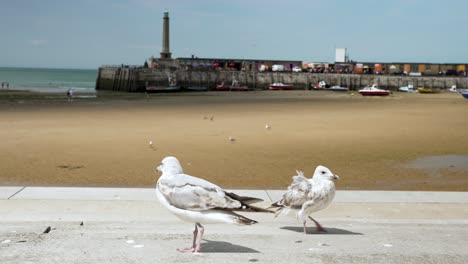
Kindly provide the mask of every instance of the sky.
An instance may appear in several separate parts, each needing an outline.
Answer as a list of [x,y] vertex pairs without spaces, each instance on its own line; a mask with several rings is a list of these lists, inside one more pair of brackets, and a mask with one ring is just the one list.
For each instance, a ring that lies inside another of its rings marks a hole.
[[170,18],[170,50],[173,58],[196,56],[200,58],[223,58],[273,60],[298,60],[308,62],[335,62],[335,48],[347,48],[351,60],[361,62],[468,63],[466,20],[468,1],[464,0],[441,1],[437,0],[290,0],[286,1],[268,0],[0,0],[0,67],[32,67],[55,68],[95,69],[100,66],[120,64],[141,65],[151,56],[159,57],[162,47],[163,12],[168,9]]

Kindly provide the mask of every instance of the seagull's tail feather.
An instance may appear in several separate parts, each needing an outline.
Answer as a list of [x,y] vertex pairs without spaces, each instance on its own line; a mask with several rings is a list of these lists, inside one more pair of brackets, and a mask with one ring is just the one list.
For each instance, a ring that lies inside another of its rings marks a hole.
[[250,225],[258,223],[257,221],[253,220],[238,214],[234,213],[233,212],[231,218],[234,222],[235,223],[239,225]]
[[257,205],[251,205],[255,203],[261,202],[264,200],[262,199],[253,197],[241,196],[238,195],[234,193],[228,192],[226,192],[226,195],[232,199],[239,201],[241,203],[241,207],[235,210],[249,211],[258,212],[274,213],[274,212],[268,209],[260,207]]
[[303,171],[299,170],[296,170],[297,176],[304,177],[305,177]]
[[275,212],[269,209],[271,208],[264,208],[257,206],[252,205],[242,204],[242,209],[244,210],[256,212],[257,212],[273,213]]
[[283,207],[278,207],[280,208],[276,207],[273,206],[268,208],[274,208],[278,209],[274,212],[274,218],[278,217],[279,216],[288,215],[290,210],[289,208]]
[[280,215],[287,214],[289,211],[290,210],[286,208],[279,204],[282,201],[279,201],[272,204],[268,207],[266,208],[269,210],[273,210],[275,211],[271,211],[276,215],[274,216],[275,218],[278,217]]
[[226,192],[226,195],[231,198],[235,200],[237,200],[244,204],[250,204],[260,202],[264,201],[263,200],[263,199],[252,197],[245,196],[241,196],[231,192]]

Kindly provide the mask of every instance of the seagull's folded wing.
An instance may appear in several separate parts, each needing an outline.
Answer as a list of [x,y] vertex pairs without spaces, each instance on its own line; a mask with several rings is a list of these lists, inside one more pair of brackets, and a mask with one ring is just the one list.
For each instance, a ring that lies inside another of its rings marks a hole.
[[300,208],[304,202],[306,202],[309,198],[309,193],[312,188],[311,183],[303,176],[302,172],[298,171],[298,175],[293,177],[293,181],[286,192],[281,200],[272,205],[275,206],[282,206],[294,208]]
[[226,195],[225,191],[220,187],[205,180],[184,174],[177,174],[169,179],[165,179],[158,182],[158,188],[161,193],[172,206],[182,209],[200,211],[212,209],[216,208],[221,209],[237,209],[242,206],[241,202],[235,200]]

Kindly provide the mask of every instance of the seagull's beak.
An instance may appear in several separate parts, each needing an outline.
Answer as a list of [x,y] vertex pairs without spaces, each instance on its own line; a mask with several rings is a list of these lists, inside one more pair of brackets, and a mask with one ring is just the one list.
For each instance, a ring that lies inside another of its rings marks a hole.
[[333,178],[334,180],[338,180],[341,178],[339,176],[335,174],[336,175],[332,175],[334,176]]
[[157,167],[156,168],[157,173],[158,172],[162,172],[162,170],[161,165]]

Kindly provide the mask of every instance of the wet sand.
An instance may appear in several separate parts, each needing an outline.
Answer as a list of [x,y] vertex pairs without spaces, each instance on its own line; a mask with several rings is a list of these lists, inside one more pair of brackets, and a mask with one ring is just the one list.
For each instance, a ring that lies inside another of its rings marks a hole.
[[[151,187],[160,175],[153,170],[166,155],[173,155],[179,158],[186,173],[204,178],[226,188],[260,188],[285,189],[298,168],[310,176],[318,164],[328,167],[342,178],[337,184],[337,189],[468,191],[468,160],[468,121],[466,117],[468,101],[457,94],[450,93],[430,94],[412,94],[396,93],[388,97],[364,97],[358,94],[309,91],[202,92],[169,94],[133,94],[99,93],[97,98],[76,98],[71,104],[64,95],[44,95],[0,91],[0,185],[85,186]],[[412,162],[438,156],[449,159],[437,166],[411,166]],[[452,165],[449,157],[458,157]]]

